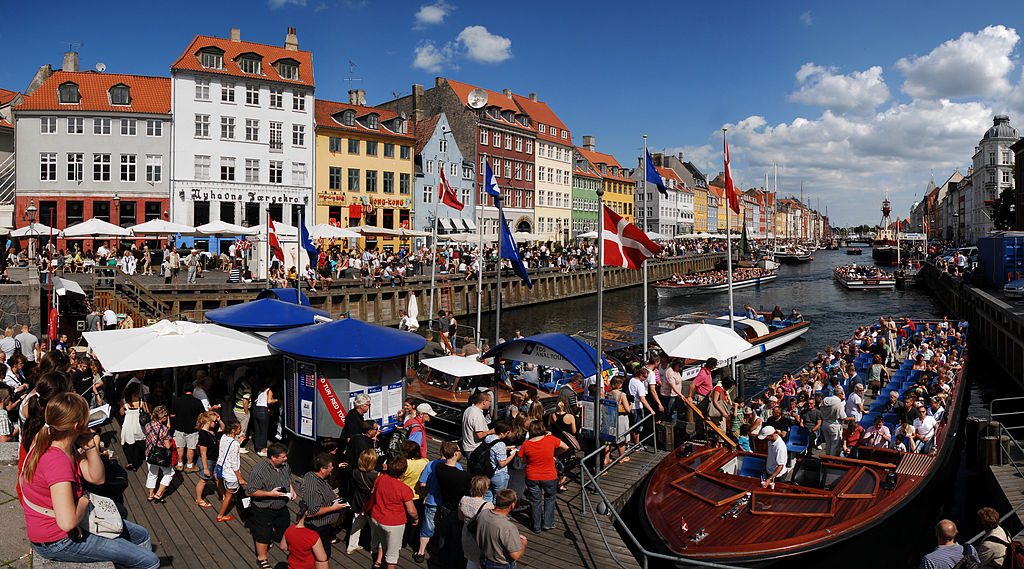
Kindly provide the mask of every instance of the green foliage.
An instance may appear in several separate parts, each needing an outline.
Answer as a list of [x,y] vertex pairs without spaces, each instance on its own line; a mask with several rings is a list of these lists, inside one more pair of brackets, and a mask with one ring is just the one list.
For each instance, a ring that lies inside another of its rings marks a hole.
[[999,195],[990,206],[992,214],[992,220],[994,227],[998,230],[1006,230],[1021,229],[1014,227],[1016,221],[1013,209],[1016,197],[1014,188],[1005,188]]

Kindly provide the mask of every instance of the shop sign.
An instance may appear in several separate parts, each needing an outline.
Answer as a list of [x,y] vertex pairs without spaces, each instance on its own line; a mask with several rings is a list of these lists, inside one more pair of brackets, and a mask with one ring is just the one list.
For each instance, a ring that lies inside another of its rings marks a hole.
[[307,204],[309,200],[308,194],[301,190],[273,190],[269,189],[251,190],[225,190],[192,188],[191,193],[191,200],[201,202],[226,202],[284,204]]
[[411,207],[411,198],[380,198],[372,197],[371,202],[373,206],[378,207],[390,208],[407,209]]
[[341,206],[346,205],[345,192],[340,190],[331,190],[318,190],[316,194],[316,205],[321,206]]

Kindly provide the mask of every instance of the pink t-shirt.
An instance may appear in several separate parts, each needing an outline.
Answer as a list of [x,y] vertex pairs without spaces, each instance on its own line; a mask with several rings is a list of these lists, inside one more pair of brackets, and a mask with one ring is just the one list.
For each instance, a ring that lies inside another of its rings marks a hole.
[[[52,446],[41,456],[32,481],[23,480],[23,496],[37,506],[53,509],[50,486],[62,482],[72,482],[73,502],[77,504],[79,497],[83,494],[81,473],[78,465],[59,448]],[[68,533],[59,528],[55,518],[43,515],[28,507],[23,505],[26,523],[27,537],[31,542],[40,543],[54,542],[68,537]]]
[[711,373],[707,368],[701,367],[693,382],[696,394],[703,396],[708,396],[712,390],[713,386]]

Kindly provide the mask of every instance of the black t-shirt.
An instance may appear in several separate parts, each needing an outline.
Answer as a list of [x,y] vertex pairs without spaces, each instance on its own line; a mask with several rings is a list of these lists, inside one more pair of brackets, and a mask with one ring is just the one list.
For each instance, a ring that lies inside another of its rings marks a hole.
[[356,469],[358,464],[359,455],[365,450],[374,448],[374,441],[370,437],[360,434],[352,438],[348,444],[345,457],[350,469]]
[[207,448],[206,453],[207,460],[217,461],[219,456],[219,441],[216,435],[204,429],[199,430],[198,446]]
[[173,416],[171,422],[171,426],[173,430],[180,431],[188,434],[196,432],[196,423],[198,418],[205,410],[203,404],[190,393],[178,397],[173,400],[171,406],[171,412]]
[[817,408],[805,410],[801,413],[801,419],[805,428],[809,430],[813,429],[819,420],[822,418],[819,410]]
[[93,385],[93,376],[91,372],[87,371],[75,371],[72,377],[72,380],[74,391],[89,400],[89,394]]
[[777,417],[771,416],[766,422],[766,424],[773,427],[778,431],[785,431],[787,436],[783,438],[788,440],[788,435],[792,425],[791,420],[784,416]]
[[452,510],[457,510],[461,498],[469,494],[469,486],[472,476],[467,472],[440,462],[434,468],[434,472],[441,489],[442,499],[442,504]]

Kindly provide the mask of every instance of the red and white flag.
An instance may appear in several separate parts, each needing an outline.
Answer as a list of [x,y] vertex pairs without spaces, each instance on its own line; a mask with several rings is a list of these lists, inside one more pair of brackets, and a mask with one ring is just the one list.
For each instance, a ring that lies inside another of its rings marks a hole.
[[459,211],[463,210],[464,204],[458,200],[456,193],[451,187],[446,178],[443,168],[440,173],[441,181],[441,201],[442,203]]
[[724,137],[724,161],[725,189],[730,208],[739,215],[740,209],[738,195],[734,187],[729,167],[730,159],[727,141]]
[[276,258],[283,264],[285,261],[283,250],[279,240],[276,235],[275,227],[272,218],[268,218],[268,236],[270,252],[271,255]]
[[661,247],[648,238],[639,228],[631,224],[607,207],[603,205],[603,266],[617,266],[636,270],[640,268],[645,259],[651,257],[659,251]]

